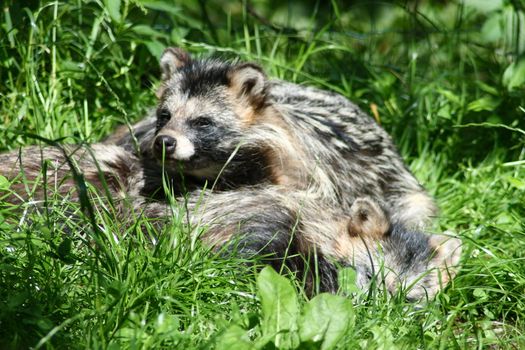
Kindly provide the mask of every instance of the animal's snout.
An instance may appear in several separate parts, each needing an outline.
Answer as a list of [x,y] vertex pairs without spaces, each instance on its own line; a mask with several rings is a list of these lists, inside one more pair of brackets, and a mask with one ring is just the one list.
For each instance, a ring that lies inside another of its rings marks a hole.
[[163,149],[165,149],[165,154],[170,154],[175,152],[176,145],[177,143],[176,139],[170,136],[166,135],[161,135],[157,136],[154,142],[154,147],[157,154],[162,155]]

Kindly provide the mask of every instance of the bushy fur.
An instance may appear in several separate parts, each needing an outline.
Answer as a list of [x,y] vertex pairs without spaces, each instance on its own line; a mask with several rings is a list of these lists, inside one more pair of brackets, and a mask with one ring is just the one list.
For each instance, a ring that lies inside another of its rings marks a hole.
[[[224,251],[234,250],[243,256],[257,256],[279,268],[283,264],[306,281],[309,289],[313,290],[313,275],[319,275],[319,290],[337,291],[336,265],[356,267],[359,286],[379,285],[393,293],[401,288],[408,288],[407,297],[415,300],[433,296],[455,273],[447,268],[458,264],[460,241],[439,235],[428,236],[418,231],[435,212],[433,201],[405,166],[390,138],[381,127],[344,97],[317,89],[274,80],[268,80],[260,67],[249,63],[234,63],[217,60],[193,60],[183,50],[170,48],[161,57],[162,84],[158,91],[159,104],[155,114],[138,123],[131,131],[120,129],[106,141],[106,145],[39,149],[34,147],[0,156],[0,171],[11,179],[21,176],[24,181],[14,183],[4,196],[9,202],[38,201],[53,189],[78,201],[85,193],[84,180],[102,192],[113,204],[124,223],[130,218],[129,211],[163,219],[171,217],[175,211],[165,202],[154,202],[151,197],[161,197],[166,173],[177,203],[176,213],[187,211],[187,224],[198,232],[198,227],[207,226],[201,238],[208,244]],[[203,192],[199,190],[206,180],[220,192]],[[33,190],[27,186],[28,181],[38,184]]]
[[[144,166],[133,154],[118,146],[94,145],[90,147],[69,146],[62,149],[30,147],[21,150],[0,155],[0,173],[15,183],[2,198],[12,203],[32,201],[36,204],[47,193],[59,192],[78,200],[79,179],[84,180],[112,200],[123,222],[134,216],[129,213],[163,219],[172,217],[174,211],[186,219],[194,234],[204,232],[200,238],[207,244],[225,252],[232,251],[248,258],[258,257],[280,269],[283,264],[292,272],[305,280],[310,291],[316,290],[313,276],[318,275],[319,290],[335,292],[337,288],[337,266],[352,266],[357,270],[358,284],[364,289],[372,283],[393,293],[402,288],[407,288],[407,296],[414,301],[433,296],[454,274],[461,250],[459,240],[439,235],[429,236],[420,232],[408,230],[400,224],[393,224],[383,209],[371,199],[358,197],[346,211],[327,207],[315,191],[290,191],[278,186],[257,186],[216,193],[196,191],[190,192],[186,198],[178,198],[175,208],[163,202],[153,202],[140,194],[145,184]],[[48,164],[43,178],[43,163]],[[32,181],[35,186],[26,187]],[[15,181],[22,176],[24,181]]]
[[437,211],[433,201],[406,167],[387,133],[371,118],[341,95],[313,88],[267,78],[259,66],[248,63],[234,63],[211,59],[192,59],[180,49],[169,48],[161,58],[162,84],[158,91],[159,103],[155,113],[133,127],[134,136],[122,129],[107,141],[134,150],[134,139],[138,140],[140,150],[138,154],[142,159],[158,159],[173,177],[181,171],[188,183],[216,182],[216,189],[228,189],[264,183],[282,186],[287,189],[314,191],[327,205],[348,210],[356,198],[368,196],[389,210],[392,221],[413,228],[422,228]]
[[[428,235],[418,231],[410,230],[399,224],[392,224],[388,214],[376,203],[368,198],[357,198],[347,212],[323,206],[316,194],[302,191],[290,192],[278,187],[239,189],[239,190],[189,197],[184,205],[198,210],[190,210],[191,225],[205,226],[204,234],[201,238],[210,245],[219,247],[231,244],[244,255],[267,256],[278,266],[284,261],[290,269],[310,281],[310,274],[319,274],[320,290],[333,292],[337,290],[337,266],[351,266],[356,269],[358,285],[365,290],[373,283],[393,294],[404,288],[409,300],[420,300],[433,297],[455,274],[455,268],[459,262],[461,243],[458,239],[442,235]],[[156,203],[146,207],[147,216],[154,217],[163,204]]]

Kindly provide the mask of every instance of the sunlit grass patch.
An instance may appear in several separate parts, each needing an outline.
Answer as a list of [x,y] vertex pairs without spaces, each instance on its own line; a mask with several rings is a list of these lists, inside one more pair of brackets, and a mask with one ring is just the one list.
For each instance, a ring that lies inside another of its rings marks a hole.
[[[391,133],[413,172],[437,199],[442,211],[432,230],[440,233],[448,229],[458,234],[464,242],[461,271],[448,288],[425,305],[406,304],[402,294],[392,297],[385,293],[307,299],[300,281],[290,282],[237,260],[219,255],[192,238],[195,233],[175,217],[160,226],[139,215],[123,222],[102,193],[90,195],[88,202],[76,203],[66,194],[50,196],[44,204],[2,205],[0,212],[0,348],[196,348],[263,347],[298,348],[302,346],[352,348],[524,348],[525,238],[525,108],[524,21],[523,7],[516,2],[497,1],[341,2],[214,2],[122,1],[32,2],[6,1],[0,21],[0,147],[5,150],[42,142],[34,135],[64,143],[98,142],[118,124],[130,123],[142,117],[155,103],[154,91],[159,75],[157,59],[166,45],[182,46],[193,54],[257,61],[271,76],[336,91],[355,101]],[[285,327],[275,321],[283,312],[276,307],[281,301],[294,310]],[[324,335],[317,332],[332,318],[346,327]],[[0,178],[1,197],[10,185]],[[337,318],[341,309],[348,310],[344,322]],[[271,291],[284,288],[286,299]],[[345,290],[355,290],[350,278]],[[337,308],[327,316],[324,309]],[[85,207],[94,204],[92,213]]]

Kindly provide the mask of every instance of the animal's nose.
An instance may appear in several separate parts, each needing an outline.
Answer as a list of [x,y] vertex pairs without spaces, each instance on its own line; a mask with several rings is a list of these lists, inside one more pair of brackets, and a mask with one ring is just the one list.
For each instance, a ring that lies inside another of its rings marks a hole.
[[163,147],[165,150],[165,154],[169,154],[174,152],[175,151],[176,143],[176,139],[170,136],[166,135],[160,135],[158,136],[157,136],[154,142],[154,146],[155,150],[159,155],[163,153]]

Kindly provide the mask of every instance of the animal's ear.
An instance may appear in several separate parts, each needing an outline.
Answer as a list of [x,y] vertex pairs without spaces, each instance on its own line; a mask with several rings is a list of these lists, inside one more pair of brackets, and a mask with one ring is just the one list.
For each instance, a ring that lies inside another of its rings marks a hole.
[[262,106],[266,97],[266,86],[267,78],[262,68],[256,64],[250,63],[244,63],[233,67],[228,76],[230,89],[235,96],[246,100],[256,108]]
[[440,235],[436,234],[429,237],[429,244],[434,250],[434,254],[430,263],[431,267],[437,268],[443,271],[447,271],[451,274],[451,278],[455,276],[456,270],[460,260],[462,248],[462,243],[460,239],[447,232],[447,235]]
[[172,74],[182,67],[188,64],[191,60],[190,55],[185,51],[180,48],[170,47],[165,49],[160,59],[161,77],[162,81],[166,81],[170,78]]
[[359,198],[355,200],[350,209],[348,227],[348,233],[352,236],[357,236],[368,237],[374,239],[380,239],[388,232],[390,225],[387,216],[382,208],[374,201],[368,198]]

